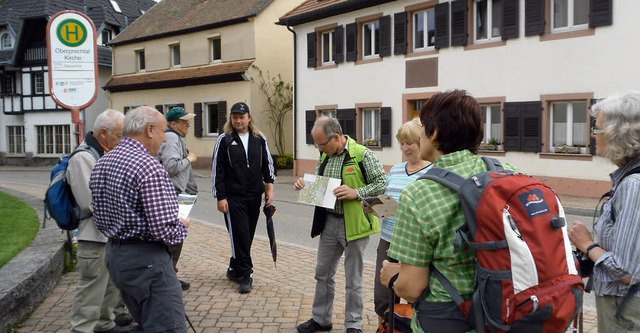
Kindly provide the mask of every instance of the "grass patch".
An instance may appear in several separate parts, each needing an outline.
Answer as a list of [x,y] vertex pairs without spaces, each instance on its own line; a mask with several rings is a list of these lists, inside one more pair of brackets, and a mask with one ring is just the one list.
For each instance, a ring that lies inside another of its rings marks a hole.
[[39,229],[38,216],[35,210],[27,204],[18,198],[0,191],[0,245],[0,267],[2,267],[32,242],[36,235]]

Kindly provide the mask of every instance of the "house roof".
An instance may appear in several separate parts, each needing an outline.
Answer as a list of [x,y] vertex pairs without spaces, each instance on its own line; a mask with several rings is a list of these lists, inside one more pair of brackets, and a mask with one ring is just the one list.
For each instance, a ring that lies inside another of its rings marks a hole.
[[240,81],[245,80],[244,75],[254,61],[253,59],[234,62],[204,66],[147,73],[117,76],[112,76],[107,82],[103,88],[112,92],[144,90],[151,89],[170,88],[206,84]]
[[307,0],[281,17],[278,24],[283,25],[293,26],[314,21],[321,19],[362,9],[379,5],[385,3],[396,1],[397,0]]
[[114,39],[111,43],[112,45],[127,44],[164,37],[177,35],[245,22],[251,17],[255,17],[274,1],[271,0],[163,0]]

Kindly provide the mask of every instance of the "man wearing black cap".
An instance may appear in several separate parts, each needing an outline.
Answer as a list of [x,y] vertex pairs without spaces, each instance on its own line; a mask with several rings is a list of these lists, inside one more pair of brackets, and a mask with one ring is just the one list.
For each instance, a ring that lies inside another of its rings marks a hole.
[[[195,117],[195,114],[186,112],[184,108],[178,106],[170,109],[165,116],[167,121],[168,127],[166,133],[166,140],[161,146],[157,157],[166,170],[170,177],[177,194],[183,193],[197,195],[197,185],[192,170],[191,164],[197,160],[196,155],[188,151],[184,137],[188,132],[190,125],[189,121]],[[178,272],[177,265],[183,245],[183,242],[169,247],[172,257],[174,269]],[[185,290],[189,289],[190,283],[180,280],[181,288]]]
[[263,134],[255,127],[247,104],[239,102],[231,106],[230,115],[224,126],[224,133],[219,136],[214,149],[212,171],[213,194],[217,201],[217,209],[224,214],[226,226],[230,234],[232,255],[226,276],[231,280],[240,284],[238,291],[242,293],[249,293],[252,289],[252,279],[253,267],[250,251],[260,211],[262,200],[262,194],[265,193],[265,206],[270,206],[274,198],[274,188],[275,172],[273,162],[267,141]]

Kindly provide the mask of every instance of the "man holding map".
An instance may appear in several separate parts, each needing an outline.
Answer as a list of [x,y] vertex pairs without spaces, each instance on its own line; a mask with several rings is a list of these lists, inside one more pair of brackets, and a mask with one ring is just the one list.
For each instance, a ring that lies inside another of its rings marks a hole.
[[[380,232],[380,224],[374,214],[365,214],[358,198],[383,194],[385,187],[386,175],[382,165],[373,152],[358,143],[353,139],[343,134],[342,129],[337,119],[321,115],[316,121],[311,133],[316,147],[321,154],[316,174],[342,180],[342,185],[335,188],[333,192],[337,200],[335,206],[331,209],[316,207],[312,231],[312,237],[320,235],[315,275],[316,283],[315,294],[312,312],[312,318],[296,327],[300,333],[331,330],[333,326],[331,322],[335,289],[334,277],[339,259],[344,251],[345,257],[346,295],[345,324],[348,333],[362,332],[363,297],[363,253],[371,235]],[[301,190],[305,185],[304,178],[299,178],[293,186],[295,190]]]

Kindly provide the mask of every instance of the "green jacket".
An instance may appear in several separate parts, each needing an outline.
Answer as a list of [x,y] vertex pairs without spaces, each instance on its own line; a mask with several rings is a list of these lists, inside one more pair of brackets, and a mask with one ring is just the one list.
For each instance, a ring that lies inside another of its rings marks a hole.
[[[343,200],[344,210],[344,216],[347,241],[351,241],[366,237],[381,231],[380,224],[377,217],[373,214],[366,214],[363,209],[359,200]],[[347,137],[349,141],[348,148],[348,152],[351,159],[345,158],[342,169],[342,184],[346,185],[354,189],[367,185],[365,177],[363,173],[364,168],[362,164],[364,154],[367,148],[359,144],[351,138]],[[320,162],[322,163],[327,156],[323,152]]]

